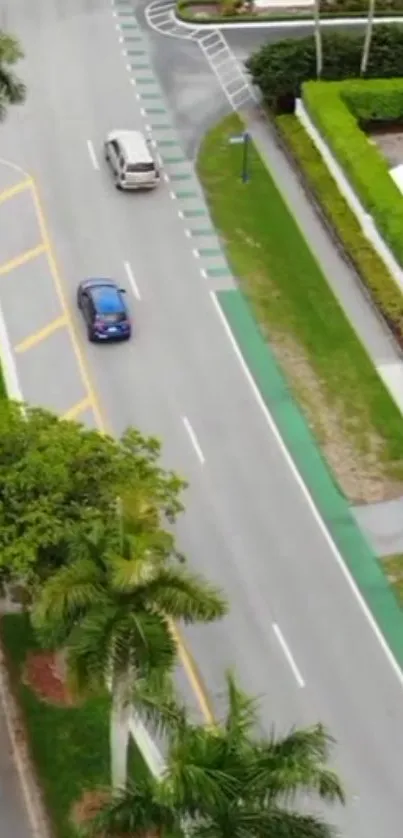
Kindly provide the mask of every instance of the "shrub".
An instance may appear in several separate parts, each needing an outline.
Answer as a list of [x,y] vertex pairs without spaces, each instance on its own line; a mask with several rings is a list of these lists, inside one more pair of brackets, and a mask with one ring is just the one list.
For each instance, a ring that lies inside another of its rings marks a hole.
[[341,97],[355,117],[363,124],[376,121],[403,121],[403,79],[381,79],[370,83],[359,80],[351,82],[341,90]]
[[[372,89],[374,97],[378,97],[378,107],[385,113],[386,95],[380,105],[382,91],[385,87],[385,83],[360,81],[356,80],[353,85],[349,82],[339,83],[307,82],[303,88],[303,100],[314,122],[343,168],[348,178],[367,211],[373,218],[380,232],[393,251],[398,261],[403,267],[403,197],[390,175],[386,160],[376,146],[368,142],[367,136],[360,130],[355,117],[346,104],[346,98],[354,101],[354,93],[366,90],[368,97]],[[391,90],[403,89],[403,80],[393,80]],[[355,98],[356,108],[360,109],[360,102]],[[367,112],[367,107],[361,111]]]
[[[288,39],[264,45],[248,58],[246,66],[252,76],[253,82],[260,87],[263,96],[269,106],[275,108],[280,97],[300,97],[303,82],[316,79],[316,63],[314,37],[310,36],[302,39]],[[323,31],[323,50],[324,62],[322,79],[330,81],[339,81],[359,75],[360,64],[363,45],[363,34],[329,32]],[[368,78],[390,78],[403,76],[403,27],[399,25],[382,26],[374,28],[367,74]]]
[[401,346],[403,346],[403,297],[383,262],[361,230],[360,224],[341,193],[315,145],[297,118],[293,116],[279,116],[276,121],[281,134],[303,174],[308,185],[322,210],[336,232],[340,241],[368,290],[374,302],[394,333]]

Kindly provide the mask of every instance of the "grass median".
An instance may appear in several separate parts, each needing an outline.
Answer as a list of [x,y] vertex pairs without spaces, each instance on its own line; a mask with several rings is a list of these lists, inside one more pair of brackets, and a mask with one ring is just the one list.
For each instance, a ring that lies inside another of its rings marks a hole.
[[[1,619],[1,638],[15,696],[21,709],[30,751],[52,827],[54,838],[78,838],[71,816],[73,805],[81,799],[84,791],[109,784],[109,698],[91,700],[80,706],[66,707],[55,706],[39,699],[23,681],[23,668],[28,654],[37,648],[28,618],[20,615],[7,615]],[[133,745],[130,755],[131,775],[134,779],[148,770],[139,752]]]
[[229,260],[264,332],[271,344],[341,486],[351,501],[367,501],[397,494],[402,489],[403,471],[403,420],[330,288],[312,252],[255,148],[250,148],[250,180],[246,185],[240,180],[242,148],[228,143],[229,136],[241,133],[244,127],[236,115],[231,115],[209,132],[201,145],[198,161],[198,169],[214,221],[226,245]]

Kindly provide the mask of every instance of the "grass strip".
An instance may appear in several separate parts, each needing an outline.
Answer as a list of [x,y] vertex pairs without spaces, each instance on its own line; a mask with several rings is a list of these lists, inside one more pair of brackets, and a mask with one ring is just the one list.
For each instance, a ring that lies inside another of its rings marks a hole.
[[[84,791],[99,786],[108,786],[109,780],[109,697],[88,701],[83,706],[68,708],[55,706],[41,701],[22,681],[22,670],[27,654],[38,648],[27,615],[6,615],[1,619],[0,627],[3,646],[15,694],[23,715],[32,758],[43,793],[45,804],[53,827],[55,838],[76,838],[77,833],[70,819],[73,804],[81,798]],[[130,773],[134,780],[148,770],[139,751],[133,744],[130,755]]]
[[328,404],[335,409],[342,420],[344,429],[361,453],[371,451],[374,435],[378,439],[377,452],[384,470],[395,477],[402,475],[403,423],[399,412],[373,367],[367,354],[328,285],[295,220],[253,144],[250,149],[250,181],[246,185],[240,180],[242,147],[229,144],[229,137],[242,133],[243,125],[237,115],[231,115],[210,131],[201,145],[198,161],[198,169],[214,221],[226,244],[231,265],[267,337],[290,336],[301,347],[318,379]]

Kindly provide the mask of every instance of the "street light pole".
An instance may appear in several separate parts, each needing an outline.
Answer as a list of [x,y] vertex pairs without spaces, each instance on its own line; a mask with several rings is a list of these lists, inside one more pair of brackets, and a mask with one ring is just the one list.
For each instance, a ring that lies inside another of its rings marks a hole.
[[243,147],[242,170],[242,182],[244,183],[248,182],[249,178],[248,163],[249,137],[248,132],[244,132],[243,139]]

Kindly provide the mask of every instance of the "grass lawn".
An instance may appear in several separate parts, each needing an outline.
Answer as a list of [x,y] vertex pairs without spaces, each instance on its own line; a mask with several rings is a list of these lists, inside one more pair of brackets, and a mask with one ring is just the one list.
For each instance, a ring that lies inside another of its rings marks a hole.
[[[39,700],[28,687],[21,683],[21,670],[28,652],[37,647],[27,617],[19,615],[7,615],[1,619],[1,636],[16,696],[23,713],[32,756],[53,828],[55,838],[72,838],[77,834],[69,819],[72,805],[82,796],[84,790],[100,785],[107,785],[109,780],[108,709],[109,705],[108,698],[90,701],[78,708],[62,708],[47,704]],[[131,756],[131,773],[134,779],[148,769],[137,749],[133,746]]]
[[[199,153],[198,168],[213,219],[226,244],[229,261],[265,333],[268,337],[315,431],[327,457],[347,496],[352,499],[375,500],[377,491],[383,496],[403,478],[403,419],[375,371],[370,360],[330,289],[314,257],[255,148],[250,148],[250,183],[244,184],[240,180],[242,148],[228,143],[229,136],[240,133],[244,127],[236,115],[231,115],[210,131],[203,142]],[[349,467],[356,477],[353,481],[347,476]]]

